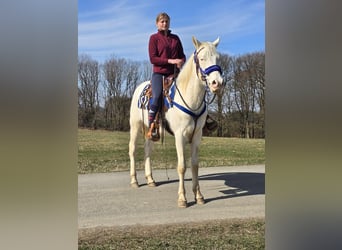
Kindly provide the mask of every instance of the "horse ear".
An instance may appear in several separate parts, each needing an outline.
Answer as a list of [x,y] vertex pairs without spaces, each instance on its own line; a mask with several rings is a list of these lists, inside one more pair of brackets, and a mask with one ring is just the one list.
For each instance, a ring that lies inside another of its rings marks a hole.
[[192,40],[194,45],[197,50],[201,44],[201,42],[197,40],[194,36],[192,36]]
[[218,37],[213,43],[213,44],[216,48],[219,43],[220,39],[220,38]]

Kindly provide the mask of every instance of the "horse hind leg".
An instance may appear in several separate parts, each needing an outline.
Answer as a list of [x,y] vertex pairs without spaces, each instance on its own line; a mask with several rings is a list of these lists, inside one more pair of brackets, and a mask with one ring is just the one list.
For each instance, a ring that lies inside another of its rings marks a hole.
[[153,178],[152,174],[151,161],[150,156],[152,152],[153,146],[153,142],[150,140],[146,140],[145,143],[144,147],[145,151],[145,176],[147,183],[148,186],[151,187],[155,187],[156,185],[156,184]]
[[133,126],[131,123],[130,135],[129,148],[130,166],[130,179],[131,179],[130,183],[131,187],[136,188],[140,187],[139,186],[136,176],[136,169],[135,156],[137,139],[139,131],[139,127],[137,126]]

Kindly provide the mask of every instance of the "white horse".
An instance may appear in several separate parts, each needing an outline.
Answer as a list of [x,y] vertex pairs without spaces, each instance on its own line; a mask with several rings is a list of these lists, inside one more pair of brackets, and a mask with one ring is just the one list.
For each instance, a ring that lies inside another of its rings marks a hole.
[[[191,161],[193,190],[197,204],[204,204],[204,198],[200,191],[198,179],[198,151],[202,135],[202,129],[205,123],[207,113],[207,109],[205,101],[206,89],[209,88],[212,93],[217,93],[222,86],[221,68],[215,63],[218,56],[216,49],[219,42],[219,37],[213,42],[200,42],[194,37],[191,38],[195,47],[195,52],[187,61],[181,70],[175,83],[176,88],[171,107],[165,113],[165,117],[170,127],[174,134],[178,161],[177,170],[179,177],[178,202],[178,207],[187,207],[187,203],[186,194],[184,186],[184,177],[186,169],[185,150],[185,144],[190,142],[191,152]],[[143,90],[150,82],[146,81],[139,85],[135,91],[132,99],[130,111],[130,137],[129,148],[131,187],[139,187],[136,177],[135,158],[136,143],[138,135],[141,130],[145,131],[145,137],[148,130],[148,111],[138,107],[138,100]],[[145,175],[148,186],[156,186],[152,174],[150,156],[154,142],[150,140],[145,140]]]

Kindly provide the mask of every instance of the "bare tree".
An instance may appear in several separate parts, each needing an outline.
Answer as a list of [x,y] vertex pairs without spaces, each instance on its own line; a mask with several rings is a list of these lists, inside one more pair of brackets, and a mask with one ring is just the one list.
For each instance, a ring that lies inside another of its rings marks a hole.
[[129,111],[131,99],[138,83],[140,74],[139,70],[140,64],[139,62],[132,61],[128,61],[127,64],[126,74],[125,89],[124,94],[121,98],[122,109],[122,113],[120,114],[122,117],[121,121],[123,130],[128,130],[129,128],[129,116],[126,114],[129,114]]
[[254,132],[256,120],[255,116],[261,109],[264,110],[264,53],[251,53],[236,58],[234,65],[234,80],[232,85],[234,94],[234,98],[235,104],[237,109],[240,114],[241,122],[241,131],[243,135],[247,138],[254,137]]
[[107,128],[115,130],[120,130],[120,97],[122,96],[123,88],[124,75],[126,64],[126,59],[118,58],[113,55],[109,60],[106,60],[103,66],[105,80],[104,83],[107,94],[105,102],[105,116]]
[[249,133],[249,120],[251,112],[252,107],[253,97],[252,91],[253,91],[252,85],[250,79],[250,65],[248,59],[250,58],[247,56],[242,56],[235,59],[234,78],[233,87],[235,104],[241,116],[241,131],[244,135],[244,137],[249,138],[250,134]]
[[122,89],[122,83],[124,78],[124,74],[126,66],[127,63],[125,59],[121,58],[117,58],[113,55],[112,58],[104,62],[104,75],[107,86],[108,96],[114,96],[112,97],[120,96],[123,90]]
[[152,65],[149,61],[145,60],[146,61],[142,61],[141,66],[141,76],[140,80],[143,82],[144,81],[150,80],[152,75]]
[[216,132],[217,137],[221,137],[223,136],[223,132],[226,128],[225,129],[226,122],[225,124],[224,114],[225,110],[229,109],[229,105],[227,106],[226,100],[230,100],[230,99],[226,97],[229,97],[229,90],[227,84],[230,80],[232,77],[232,59],[229,55],[225,54],[220,54],[217,63],[221,67],[222,71],[223,82],[226,86],[217,94],[216,103],[215,101],[216,107],[216,118],[219,126]]
[[124,93],[125,96],[129,98],[131,98],[136,87],[138,83],[139,79],[139,63],[137,62],[132,61],[128,61],[127,65],[126,74],[126,87]]
[[255,63],[253,77],[254,75],[254,80],[256,87],[256,98],[258,105],[259,109],[260,119],[261,119],[259,123],[261,128],[261,137],[265,137],[265,125],[264,127],[265,119],[264,121],[265,113],[265,53],[261,52],[254,54],[255,58]]
[[99,83],[99,63],[95,60],[94,60],[88,55],[84,54],[79,56],[78,63],[78,77],[79,109],[79,121],[83,126],[95,128],[97,127],[96,122],[96,117],[97,109],[99,105],[98,91]]

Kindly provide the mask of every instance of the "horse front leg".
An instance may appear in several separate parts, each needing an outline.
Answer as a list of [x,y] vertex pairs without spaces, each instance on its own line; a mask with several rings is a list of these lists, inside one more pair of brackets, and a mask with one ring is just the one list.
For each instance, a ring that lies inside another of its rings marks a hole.
[[147,185],[150,187],[155,187],[156,185],[154,180],[152,176],[151,160],[150,157],[152,152],[153,146],[153,142],[150,140],[146,140],[145,143],[144,147],[145,153],[145,177],[147,181]]
[[[195,200],[197,204],[204,204],[204,198],[201,192],[198,180],[198,166],[199,168],[198,152],[199,146],[201,142],[202,135],[201,134],[197,136],[194,136],[194,138],[191,144],[191,160],[192,180],[192,192],[193,190],[195,196]],[[202,130],[200,130],[199,133],[202,133]]]
[[194,193],[196,203],[199,204],[203,204],[205,203],[204,198],[200,191],[200,189],[198,177],[198,171],[199,165],[198,156],[199,142],[195,141],[191,144],[191,159],[192,167],[191,165],[192,173],[192,185],[193,183],[192,189]]
[[184,178],[186,170],[186,164],[184,154],[185,141],[181,135],[176,136],[176,148],[178,160],[177,170],[179,178],[178,200],[178,207],[185,208],[187,207],[186,193],[184,185]]

